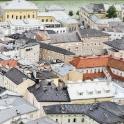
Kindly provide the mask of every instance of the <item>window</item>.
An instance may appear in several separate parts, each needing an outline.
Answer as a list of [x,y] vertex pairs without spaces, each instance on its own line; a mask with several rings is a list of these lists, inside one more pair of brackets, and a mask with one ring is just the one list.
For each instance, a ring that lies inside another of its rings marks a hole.
[[7,15],[7,18],[9,18],[9,15]]
[[14,17],[12,14],[12,19]]
[[58,122],[58,119],[56,119],[56,122]]
[[28,15],[28,18],[30,18],[30,15]]
[[68,123],[70,123],[70,119],[68,119]]
[[26,51],[31,51],[32,49],[33,48],[30,48],[26,49]]
[[33,18],[36,16],[32,15],[32,19]]
[[101,94],[101,91],[97,91],[98,94]]
[[76,118],[75,119],[74,117],[73,122],[76,122]]
[[106,90],[106,93],[109,93],[110,91],[111,90]]
[[93,93],[93,91],[88,92],[89,95],[92,95]]
[[18,19],[18,16],[16,16],[16,19]]
[[22,19],[22,16],[20,16],[20,19]]
[[22,17],[25,19],[26,17],[27,16]]
[[48,19],[46,19],[46,22],[48,22]]
[[52,18],[51,21],[52,23]]
[[82,118],[81,122],[84,122],[84,118]]
[[44,22],[44,19],[42,19],[42,22]]

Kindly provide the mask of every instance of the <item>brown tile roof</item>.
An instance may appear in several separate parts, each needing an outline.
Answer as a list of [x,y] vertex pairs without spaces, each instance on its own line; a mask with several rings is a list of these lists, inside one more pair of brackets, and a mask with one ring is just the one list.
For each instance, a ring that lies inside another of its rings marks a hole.
[[108,55],[104,55],[102,56],[88,57],[75,57],[70,63],[78,69],[83,68],[88,68],[92,67],[90,68],[95,67],[109,67],[118,69],[124,71],[124,60],[120,58],[116,58]]

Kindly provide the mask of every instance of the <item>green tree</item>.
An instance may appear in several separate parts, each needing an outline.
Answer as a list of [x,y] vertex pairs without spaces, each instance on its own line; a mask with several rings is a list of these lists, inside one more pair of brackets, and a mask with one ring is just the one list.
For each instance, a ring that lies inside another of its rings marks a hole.
[[109,18],[113,18],[117,17],[117,11],[115,7],[114,6],[110,6],[107,12],[107,17]]
[[80,16],[79,15],[79,9],[76,13],[76,15]]
[[70,10],[68,14],[68,15],[73,16],[74,15],[72,10]]

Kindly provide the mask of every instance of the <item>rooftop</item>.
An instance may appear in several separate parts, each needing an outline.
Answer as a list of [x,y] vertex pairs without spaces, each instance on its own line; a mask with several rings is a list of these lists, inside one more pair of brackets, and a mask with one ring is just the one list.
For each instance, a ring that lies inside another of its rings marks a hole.
[[103,32],[99,30],[93,29],[80,29],[79,32],[80,33],[82,38],[89,37],[101,37],[104,36],[102,37],[106,36],[110,36],[108,34]]
[[55,72],[49,71],[40,71],[36,73],[36,78],[41,80],[50,79],[58,78],[59,77],[55,74],[53,73]]
[[53,5],[46,7],[45,10],[48,11],[64,11],[66,10],[62,7],[58,5]]
[[2,9],[7,10],[12,10],[16,9],[17,10],[23,9],[24,10],[37,10],[38,9],[36,5],[34,3],[24,0],[13,0],[11,1],[6,2],[0,4],[2,5],[0,5]]
[[55,64],[51,65],[53,71],[58,74],[62,76],[63,76],[69,73],[69,71],[73,70],[73,66],[70,64],[63,64],[55,65],[57,64],[53,65]]
[[[105,90],[110,90],[112,86],[113,85],[109,83],[109,85],[107,81],[88,81],[82,82],[84,81],[80,82],[82,81],[79,82],[73,81],[72,82],[68,82],[67,87],[69,95],[71,100],[76,100],[91,99],[108,97],[113,97],[113,95],[112,91],[108,93],[104,93]],[[101,91],[101,93],[99,94],[95,94],[96,91]],[[92,95],[88,95],[89,92],[93,92],[93,94]]]
[[102,103],[98,103],[94,104],[84,105],[67,104],[46,106],[44,106],[44,110],[46,114],[86,114],[84,115],[88,116],[97,122],[101,124],[113,124],[121,122],[123,123],[124,121],[123,117],[124,113],[123,114],[124,106],[118,105],[116,103],[110,102],[104,102]]
[[112,47],[117,50],[124,50],[124,36],[122,39],[112,40],[114,41],[105,42],[106,45],[107,43],[107,45]]
[[40,43],[40,48],[45,49],[59,53],[66,55],[76,55],[74,53],[67,50],[59,47],[53,46],[52,45],[40,42],[37,43]]
[[81,40],[78,33],[76,32],[71,32],[73,33],[69,33],[57,34],[53,34],[49,35],[51,40],[50,44],[51,42],[52,44],[55,43],[55,44],[58,43],[62,43],[75,42],[81,42]]
[[26,75],[19,70],[15,68],[13,68],[11,69],[5,73],[5,76],[12,81],[17,85],[21,84],[22,82],[28,78]]
[[15,117],[25,114],[31,113],[37,110],[37,109],[27,102],[22,98],[17,96],[7,96],[6,98],[0,99],[0,122],[1,124]]
[[28,88],[29,91],[34,95],[38,102],[69,102],[70,100],[68,93],[66,88],[64,88],[56,87],[54,83],[50,82],[42,81],[38,83],[37,83],[33,86]]

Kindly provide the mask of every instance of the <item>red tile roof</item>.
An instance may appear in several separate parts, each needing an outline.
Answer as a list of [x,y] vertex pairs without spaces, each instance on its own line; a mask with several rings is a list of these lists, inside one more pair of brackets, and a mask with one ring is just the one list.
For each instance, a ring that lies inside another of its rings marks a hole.
[[78,69],[85,68],[100,67],[109,67],[118,69],[124,71],[124,60],[120,58],[116,58],[108,55],[104,55],[102,56],[88,57],[75,57],[70,63]]
[[0,66],[2,67],[13,68],[17,66],[17,61],[12,59],[8,60],[0,60]]

